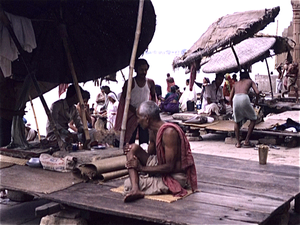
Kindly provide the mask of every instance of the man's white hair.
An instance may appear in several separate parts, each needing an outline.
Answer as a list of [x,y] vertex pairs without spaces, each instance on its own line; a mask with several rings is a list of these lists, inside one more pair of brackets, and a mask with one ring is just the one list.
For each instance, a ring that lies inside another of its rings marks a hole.
[[156,120],[160,120],[160,111],[158,106],[154,101],[148,100],[149,101],[142,102],[139,107],[138,110],[139,114],[143,116],[149,115],[148,116],[151,118]]

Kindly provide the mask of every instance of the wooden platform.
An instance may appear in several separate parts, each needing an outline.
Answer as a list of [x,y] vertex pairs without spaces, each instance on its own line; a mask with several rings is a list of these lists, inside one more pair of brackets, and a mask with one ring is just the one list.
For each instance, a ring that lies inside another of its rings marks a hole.
[[[102,184],[88,183],[77,183],[65,189],[48,194],[27,189],[27,193],[32,194],[41,198],[87,210],[129,218],[133,218],[141,221],[148,221],[160,224],[170,223],[173,224],[264,224],[274,217],[286,211],[291,201],[300,193],[299,186],[299,167],[272,164],[262,165],[255,161],[251,161],[201,154],[194,154],[197,170],[199,192],[173,203],[167,203],[146,199],[142,199],[132,203],[123,203],[123,195],[110,191],[111,188],[118,187],[123,184],[123,179],[110,181]],[[1,182],[1,187],[18,191],[18,188],[9,186],[5,183]],[[6,172],[8,168],[0,169],[1,173],[1,177],[9,175]],[[27,176],[18,170],[18,174],[12,175],[10,166],[10,176]],[[46,176],[39,179],[36,185],[48,177]],[[47,171],[48,174],[58,172]],[[29,168],[33,170],[42,170],[35,168]]]

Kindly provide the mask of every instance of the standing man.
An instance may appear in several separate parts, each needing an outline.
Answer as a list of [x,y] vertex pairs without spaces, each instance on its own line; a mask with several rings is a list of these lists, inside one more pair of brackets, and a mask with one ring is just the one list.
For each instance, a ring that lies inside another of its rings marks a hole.
[[[127,145],[123,148],[127,158],[126,168],[127,166],[129,174],[129,179],[126,179],[124,183],[124,193],[125,195],[124,202],[128,202],[143,198],[145,194],[149,195],[154,194],[171,193],[175,196],[185,196],[188,191],[184,188],[191,187],[193,192],[197,190],[197,175],[193,157],[191,152],[190,145],[184,133],[178,125],[171,123],[167,123],[161,120],[159,112],[159,107],[152,101],[147,101],[140,104],[137,111],[138,122],[143,129],[149,129],[150,137],[150,141],[147,152],[143,150],[138,144]],[[144,174],[140,176],[139,171]]]
[[[131,95],[126,127],[125,138],[124,143],[128,143],[130,144],[135,143],[136,135],[138,129],[139,133],[139,144],[145,143],[149,143],[149,136],[148,129],[145,129],[138,125],[137,119],[136,110],[142,102],[149,100],[156,101],[155,84],[153,80],[146,78],[147,72],[149,68],[148,62],[144,59],[138,59],[135,63],[134,69],[136,73],[136,75],[133,79],[131,90]],[[128,80],[125,81],[120,99],[115,126],[115,130],[121,130],[121,128],[126,97],[127,92]]]
[[105,100],[104,104],[100,109],[101,112],[106,111],[107,107],[109,103],[108,96],[108,94],[113,93],[117,99],[117,95],[113,92],[111,90],[109,86],[103,86],[101,87],[101,91],[105,96]]
[[240,136],[240,130],[242,123],[244,119],[248,119],[251,121],[248,130],[246,138],[243,145],[245,147],[253,147],[250,142],[250,137],[253,131],[257,118],[256,114],[251,104],[248,94],[249,89],[252,88],[256,94],[256,100],[255,104],[257,104],[259,96],[259,91],[255,83],[251,79],[248,72],[240,72],[240,81],[236,82],[231,92],[229,100],[231,105],[233,106],[233,115],[235,123],[234,125],[235,135],[237,140],[236,147],[239,148],[241,147]]
[[299,71],[298,67],[298,63],[296,62],[292,62],[294,63],[289,64],[286,74],[287,80],[287,90],[282,93],[282,97],[284,98],[284,95],[290,92],[292,86],[294,88],[296,97],[296,103],[298,103],[298,91],[297,80]]
[[170,76],[170,73],[167,73],[167,79],[166,77],[167,87],[167,91],[168,93],[171,92],[171,87],[175,85],[175,83],[174,78]]

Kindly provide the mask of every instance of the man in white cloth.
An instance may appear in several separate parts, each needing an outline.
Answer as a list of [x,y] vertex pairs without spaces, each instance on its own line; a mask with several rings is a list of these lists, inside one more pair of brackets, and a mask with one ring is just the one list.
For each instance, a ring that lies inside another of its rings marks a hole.
[[196,103],[197,99],[197,94],[195,88],[195,86],[194,85],[192,91],[190,91],[189,83],[189,79],[187,79],[186,82],[186,86],[184,91],[179,100],[180,106],[181,111],[187,111],[187,103],[188,101],[192,101],[192,102]]
[[115,94],[111,92],[111,93],[108,94],[108,100],[109,102],[107,108],[107,129],[109,130],[114,128],[117,112],[118,107],[119,103]]
[[216,76],[215,80],[205,88],[205,90],[203,94],[203,100],[202,109],[199,111],[202,113],[206,113],[210,115],[214,112],[216,115],[220,115],[222,113],[226,113],[226,109],[224,99],[223,93],[223,89],[221,85],[224,79],[224,74],[219,72]]
[[233,107],[233,115],[235,123],[234,127],[236,139],[237,139],[236,147],[239,148],[241,147],[240,134],[240,129],[242,125],[243,119],[248,119],[251,121],[248,130],[246,138],[244,142],[243,147],[254,147],[250,142],[250,137],[253,131],[257,118],[257,116],[251,104],[250,99],[248,95],[249,89],[252,88],[256,94],[256,100],[255,104],[257,104],[259,96],[259,91],[254,81],[252,81],[250,77],[248,72],[240,72],[240,81],[236,82],[230,94],[230,102]]

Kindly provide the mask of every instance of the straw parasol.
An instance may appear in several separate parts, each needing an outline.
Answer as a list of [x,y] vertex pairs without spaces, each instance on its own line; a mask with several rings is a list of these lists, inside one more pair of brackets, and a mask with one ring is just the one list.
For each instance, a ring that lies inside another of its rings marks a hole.
[[251,37],[259,31],[265,28],[270,22],[274,22],[275,17],[277,16],[280,10],[280,6],[274,8],[268,9],[247,11],[245,12],[238,12],[228,15],[224,16],[220,18],[210,25],[206,32],[197,40],[191,48],[180,57],[176,57],[173,61],[173,68],[184,67],[182,68],[188,67],[189,69],[192,63],[197,62],[197,69],[200,70],[201,61],[204,57],[208,57],[220,50],[235,45],[244,40]]
[[[235,51],[239,61],[240,66],[246,68],[251,65],[266,58],[289,51],[293,48],[290,43],[289,39],[277,36],[258,36],[247,39],[234,46]],[[230,73],[239,71],[239,67],[237,63],[236,58],[231,48],[227,48],[211,56],[207,63],[201,68],[204,73]]]

